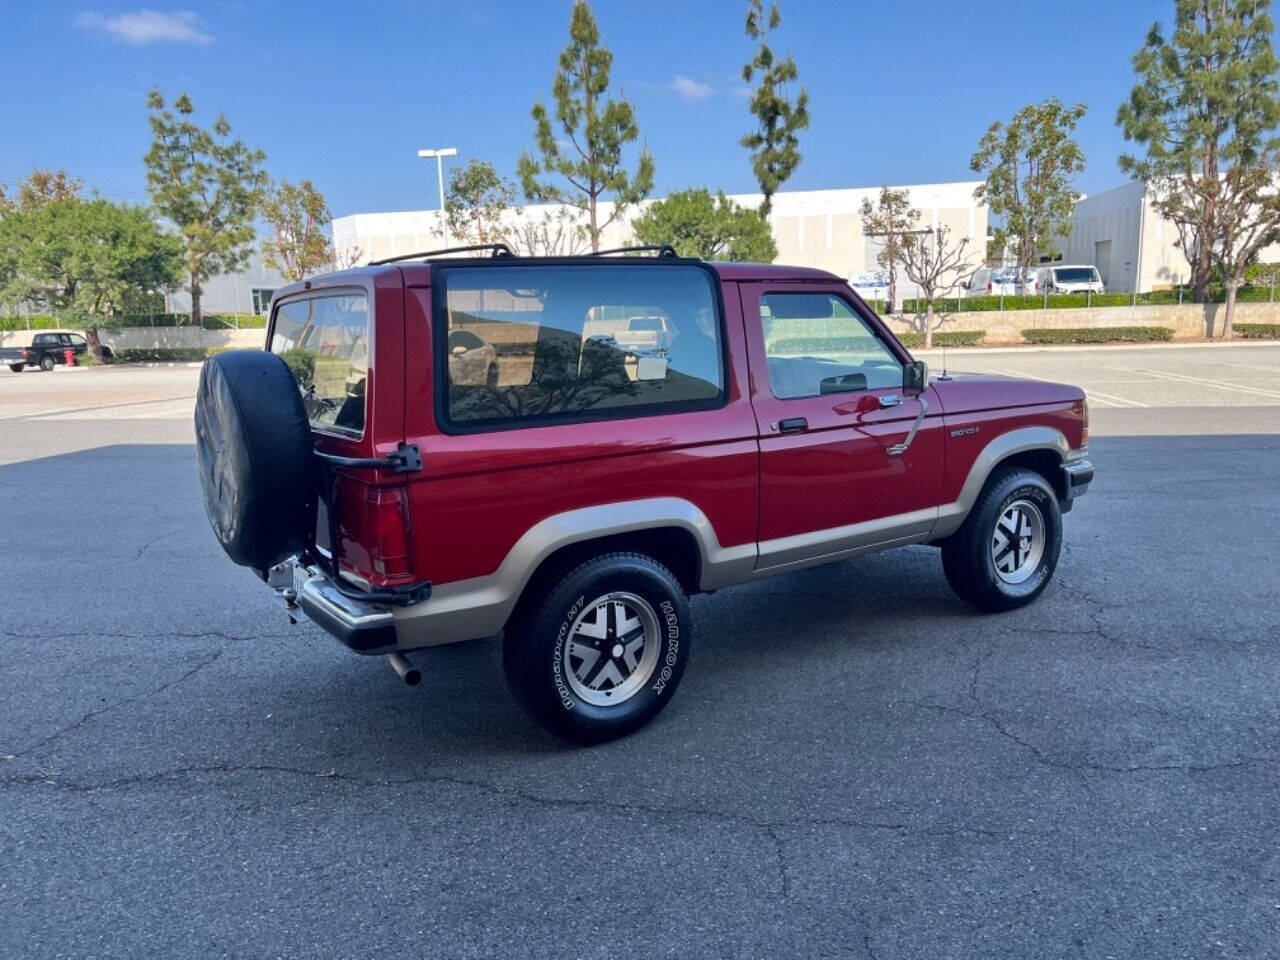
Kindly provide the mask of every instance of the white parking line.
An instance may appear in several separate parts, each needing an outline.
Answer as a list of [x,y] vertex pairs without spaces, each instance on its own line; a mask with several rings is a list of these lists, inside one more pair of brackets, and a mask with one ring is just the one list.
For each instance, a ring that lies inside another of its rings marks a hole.
[[[1150,405],[1121,397],[1115,396],[1082,386],[1090,402],[1097,400],[1104,406],[1139,408],[1144,408]],[[1019,378],[1036,380],[1042,382],[1060,382],[1025,373],[1003,370],[996,370],[995,372],[1007,376]]]
[[1280,373],[1280,366],[1276,366],[1260,364],[1234,363],[1219,361],[1214,361],[1214,365],[1223,366],[1254,371],[1266,371],[1276,373]]
[[1280,399],[1280,392],[1266,390],[1181,374],[1176,374],[1159,371],[1140,369],[1137,372],[1177,382],[1186,382],[1215,387],[1215,388],[1278,399]]

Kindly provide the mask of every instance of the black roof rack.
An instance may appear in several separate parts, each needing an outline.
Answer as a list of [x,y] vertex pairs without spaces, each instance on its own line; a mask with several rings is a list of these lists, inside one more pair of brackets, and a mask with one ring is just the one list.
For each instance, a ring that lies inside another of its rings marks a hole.
[[641,245],[620,247],[597,251],[587,256],[603,256],[622,253],[654,252],[660,257],[675,258],[679,256],[673,246],[666,244],[659,245]]
[[383,265],[406,260],[423,259],[444,254],[482,250],[492,250],[492,257],[515,257],[514,253],[505,242],[448,247],[427,251],[417,252],[395,256],[370,262],[370,265]]

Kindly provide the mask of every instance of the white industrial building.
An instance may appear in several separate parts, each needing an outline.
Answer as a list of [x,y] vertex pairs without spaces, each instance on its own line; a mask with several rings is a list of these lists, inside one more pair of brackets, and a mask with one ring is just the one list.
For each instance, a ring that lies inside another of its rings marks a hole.
[[[810,191],[785,191],[775,195],[769,221],[778,250],[778,263],[823,268],[843,277],[858,272],[878,270],[876,258],[881,241],[864,235],[860,208],[864,199],[876,200],[880,186]],[[413,211],[353,214],[333,220],[333,238],[339,262],[365,262],[445,246],[438,210]],[[987,208],[973,199],[977,181],[906,186],[911,205],[921,211],[921,228],[949,227],[952,239],[967,238],[969,258],[974,269],[981,265],[986,252]],[[557,205],[530,205],[511,215],[511,229],[561,217],[581,216],[575,210]],[[630,208],[603,232],[602,248],[624,246],[633,242],[630,221],[647,206],[648,202]],[[743,206],[758,207],[762,198],[757,194],[731,195],[730,199]],[[587,246],[580,241],[576,245],[563,243],[557,253],[583,252]],[[899,271],[899,292],[906,297],[914,294]],[[599,216],[607,220],[613,205],[604,202]]]
[[[202,285],[202,309],[206,314],[231,313],[266,315],[272,295],[287,282],[279,272],[265,265],[259,245],[256,243],[245,267],[239,271],[207,278]],[[190,290],[184,287],[176,289],[166,297],[166,311],[189,313],[191,306]]]
[[[1069,236],[1059,244],[1063,264],[1096,265],[1107,291],[1134,292],[1144,293],[1173,287],[1189,281],[1190,265],[1177,245],[1179,236],[1176,226],[1156,212],[1150,192],[1142,182],[1135,181],[1083,199],[1075,204]],[[1265,263],[1280,262],[1280,246],[1270,246],[1262,250],[1258,260]]]

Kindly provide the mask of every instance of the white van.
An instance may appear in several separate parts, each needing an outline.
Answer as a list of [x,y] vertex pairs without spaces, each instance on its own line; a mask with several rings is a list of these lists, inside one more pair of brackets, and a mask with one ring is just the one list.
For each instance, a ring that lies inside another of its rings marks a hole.
[[1038,279],[1034,271],[1028,270],[1020,281],[1016,267],[984,267],[977,270],[970,279],[968,290],[968,296],[1008,296],[1031,295],[1039,292]]
[[1101,294],[1105,292],[1103,282],[1096,267],[1091,265],[1048,265],[1039,270],[1040,280],[1043,289],[1052,294],[1073,293],[1088,293]]

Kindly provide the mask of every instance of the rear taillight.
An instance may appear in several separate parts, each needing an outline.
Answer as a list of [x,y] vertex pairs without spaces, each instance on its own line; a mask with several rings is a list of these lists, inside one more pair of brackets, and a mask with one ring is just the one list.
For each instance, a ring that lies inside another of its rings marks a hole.
[[30,350],[26,348],[22,348],[22,352],[24,360],[29,359],[30,355]]
[[363,540],[369,549],[369,558],[374,574],[391,579],[411,576],[412,564],[410,553],[410,520],[407,487],[399,486],[386,488],[368,488],[366,492]]
[[987,291],[990,295],[993,291],[993,285],[989,282],[987,285]]
[[[375,487],[348,474],[334,477],[335,520],[341,565],[362,577],[379,581],[407,579],[412,572],[408,491],[405,486]],[[328,512],[323,502],[320,506],[316,535],[317,545],[328,552],[330,542]]]

